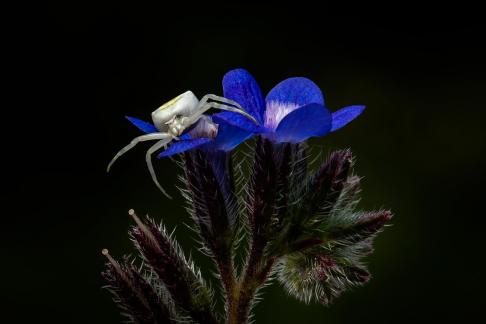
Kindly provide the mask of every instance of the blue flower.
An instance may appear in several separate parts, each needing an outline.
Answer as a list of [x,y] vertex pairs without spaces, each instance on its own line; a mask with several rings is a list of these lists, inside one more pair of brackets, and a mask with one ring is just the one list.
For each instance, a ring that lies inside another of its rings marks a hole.
[[230,112],[224,112],[213,115],[213,120],[219,123],[223,122],[247,131],[253,134],[260,134],[264,137],[276,143],[285,142],[296,143],[301,142],[311,137],[320,137],[341,128],[353,120],[363,112],[365,106],[349,106],[332,113],[325,107],[323,95],[319,87],[307,78],[297,77],[286,79],[275,86],[268,94],[264,101],[262,93],[257,83],[250,73],[243,69],[235,69],[227,73],[223,79],[224,96],[237,102],[259,122],[262,127],[256,127],[254,123],[240,115]]

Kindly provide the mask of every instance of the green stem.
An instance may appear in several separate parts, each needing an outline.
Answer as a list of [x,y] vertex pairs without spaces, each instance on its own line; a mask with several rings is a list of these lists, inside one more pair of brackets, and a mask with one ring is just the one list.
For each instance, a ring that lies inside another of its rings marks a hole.
[[245,275],[240,283],[238,284],[234,300],[231,304],[232,308],[230,309],[227,324],[247,324],[253,300],[258,289],[264,284],[267,279],[275,260],[271,259],[257,272],[252,275]]
[[248,318],[250,314],[250,309],[257,290],[265,283],[276,258],[264,259],[263,255],[265,243],[253,241],[246,268],[242,277],[238,282],[231,296],[233,298],[229,303],[227,324],[244,324],[248,322]]

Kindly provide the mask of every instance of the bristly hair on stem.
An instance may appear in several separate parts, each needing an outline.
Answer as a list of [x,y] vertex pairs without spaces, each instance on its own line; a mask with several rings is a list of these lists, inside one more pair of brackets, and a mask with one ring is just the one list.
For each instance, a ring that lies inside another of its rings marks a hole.
[[108,284],[107,288],[112,292],[114,298],[121,310],[128,320],[137,323],[177,323],[178,319],[173,309],[173,304],[157,291],[156,287],[150,283],[150,280],[140,273],[133,263],[129,262],[128,258],[125,257],[123,263],[120,264],[112,258],[107,249],[103,249],[102,254],[107,257],[108,261],[107,268],[102,274]]
[[[129,234],[144,265],[137,267],[125,257],[122,262],[116,261],[106,250],[102,250],[108,261],[103,275],[116,303],[127,320],[134,323],[209,323],[243,324],[251,321],[252,312],[262,288],[275,278],[288,294],[306,303],[315,302],[327,305],[348,289],[364,285],[371,277],[363,259],[372,252],[372,242],[393,216],[388,210],[362,211],[357,209],[360,190],[360,178],[353,173],[354,158],[350,150],[334,151],[316,170],[312,169],[305,143],[275,143],[264,137],[258,137],[245,163],[251,165],[249,173],[241,172],[241,161],[236,161],[233,168],[233,153],[204,151],[196,149],[183,154],[180,164],[184,171],[182,192],[203,252],[213,260],[220,288],[217,293],[224,299],[223,315],[216,311],[214,294],[191,260],[187,259],[173,236],[161,225],[148,218],[140,219],[132,209],[128,213],[135,223]],[[237,248],[240,243],[247,247],[242,263],[237,265]]]

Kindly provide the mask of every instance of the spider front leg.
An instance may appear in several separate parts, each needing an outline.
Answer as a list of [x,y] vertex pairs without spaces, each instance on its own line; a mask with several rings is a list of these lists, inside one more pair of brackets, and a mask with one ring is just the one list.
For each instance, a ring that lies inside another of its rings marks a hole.
[[163,147],[166,147],[168,143],[169,143],[175,138],[171,136],[170,138],[160,140],[151,147],[150,147],[146,153],[146,161],[149,172],[153,180],[157,187],[161,190],[164,195],[170,199],[172,199],[172,197],[168,194],[166,192],[160,184],[157,179],[153,166],[151,157],[153,153],[154,153]]
[[207,111],[212,108],[238,113],[246,117],[251,120],[256,124],[258,125],[259,124],[255,118],[254,117],[243,110],[224,104],[222,104],[214,102],[209,102],[199,108],[197,112],[190,116],[186,117],[184,123],[185,127],[187,127],[193,124],[198,121],[201,116]]
[[150,133],[152,134],[142,135],[135,138],[126,146],[119,151],[113,158],[110,162],[107,167],[107,172],[109,172],[111,167],[118,158],[127,152],[135,146],[140,142],[152,140],[171,139],[172,141],[172,137],[170,134],[164,133]]
[[208,94],[204,96],[203,96],[200,101],[199,104],[199,108],[204,106],[207,102],[209,99],[222,102],[228,104],[228,105],[232,105],[240,109],[240,110],[244,110],[236,101],[223,97],[212,94]]
[[[212,94],[208,94],[203,96],[198,105],[198,110],[200,110],[207,105],[213,105],[209,108],[215,108],[234,112],[239,113],[250,119],[258,125],[258,123],[254,117],[247,113],[241,105],[235,101],[230,99]],[[223,104],[214,102],[208,103],[209,99],[222,102]],[[230,106],[234,106],[239,109],[236,109]]]

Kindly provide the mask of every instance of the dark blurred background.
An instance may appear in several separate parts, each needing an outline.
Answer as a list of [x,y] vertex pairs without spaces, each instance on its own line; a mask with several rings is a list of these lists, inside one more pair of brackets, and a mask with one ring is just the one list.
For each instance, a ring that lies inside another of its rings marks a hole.
[[365,114],[343,130],[311,142],[315,152],[350,147],[357,157],[356,172],[363,177],[362,209],[390,208],[396,215],[391,226],[376,241],[376,252],[368,260],[374,278],[365,287],[346,293],[328,308],[317,305],[304,305],[287,296],[278,285],[266,289],[263,302],[256,307],[256,323],[410,323],[456,321],[471,323],[481,313],[484,300],[484,213],[477,207],[484,200],[485,162],[485,26],[481,11],[464,3],[438,7],[376,6],[310,6],[296,1],[292,6],[235,4],[193,6],[188,3],[157,5],[68,2],[36,8],[19,8],[6,30],[8,60],[3,65],[9,72],[7,94],[15,99],[2,109],[4,138],[3,171],[2,216],[2,321],[6,323],[119,323],[120,318],[99,274],[105,261],[99,251],[106,246],[116,258],[134,251],[126,233],[131,223],[126,213],[130,207],[164,221],[169,228],[177,227],[176,236],[208,273],[210,268],[197,251],[183,223],[189,221],[175,186],[179,170],[169,159],[157,162],[158,175],[175,199],[165,199],[152,183],[144,163],[145,144],[120,159],[108,175],[104,169],[114,153],[140,133],[124,119],[125,114],[149,120],[150,112],[166,101],[189,89],[201,96],[207,93],[222,94],[221,79],[226,71],[241,66],[253,73],[265,93],[285,77],[306,76],[321,86],[331,111],[350,104],[366,104]]

